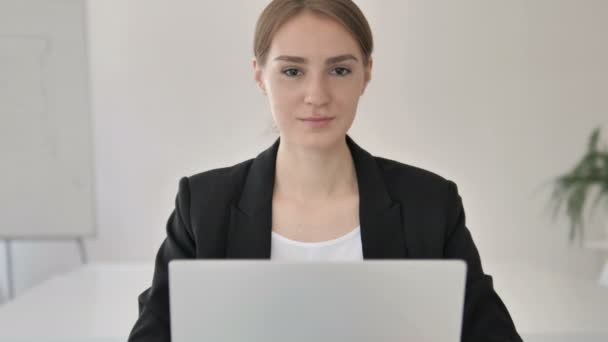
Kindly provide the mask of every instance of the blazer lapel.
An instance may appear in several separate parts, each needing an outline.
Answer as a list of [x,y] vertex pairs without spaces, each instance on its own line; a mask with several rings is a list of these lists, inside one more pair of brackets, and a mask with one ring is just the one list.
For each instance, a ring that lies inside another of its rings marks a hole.
[[359,207],[363,253],[364,259],[395,259],[407,257],[404,229],[402,223],[401,204],[390,197],[380,170],[373,156],[359,146],[347,135],[346,139],[352,155],[356,171],[359,190]]
[[253,161],[248,172],[241,195],[236,205],[231,205],[230,222],[226,244],[226,258],[238,258],[269,259],[271,250],[272,199],[274,184],[276,157],[280,141],[280,137],[273,145],[258,155]]
[[[363,255],[365,259],[395,259],[407,257],[407,252],[403,227],[401,203],[391,200],[374,157],[355,143],[347,134],[345,138],[352,155],[359,189],[359,209]],[[269,259],[271,250],[272,198],[274,184],[276,157],[280,141],[279,137],[269,148],[258,155],[253,161],[245,181],[241,196],[237,203],[231,206],[230,221],[227,235],[226,258],[261,259]]]

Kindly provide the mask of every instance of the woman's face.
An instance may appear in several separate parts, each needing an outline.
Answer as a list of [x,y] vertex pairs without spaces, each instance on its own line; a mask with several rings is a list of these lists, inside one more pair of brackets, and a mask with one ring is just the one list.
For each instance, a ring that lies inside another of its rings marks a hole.
[[[354,119],[359,99],[371,77],[371,57],[367,66],[363,65],[362,54],[358,44],[351,34],[339,23],[326,17],[309,12],[305,12],[290,19],[275,33],[267,58],[266,65],[262,68],[254,58],[253,63],[255,80],[269,99],[272,115],[279,129],[282,141],[306,147],[325,147],[339,142],[350,128]],[[308,120],[328,116],[331,120],[324,122]]]

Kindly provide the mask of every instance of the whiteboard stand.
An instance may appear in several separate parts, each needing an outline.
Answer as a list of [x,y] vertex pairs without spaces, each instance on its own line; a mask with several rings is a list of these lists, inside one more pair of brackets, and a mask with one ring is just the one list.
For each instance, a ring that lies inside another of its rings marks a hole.
[[10,300],[14,298],[14,286],[12,266],[12,261],[11,240],[7,238],[5,246],[6,256],[6,266],[7,278],[8,296],[9,300]]
[[84,265],[88,263],[88,257],[86,253],[86,247],[85,249],[84,241],[82,237],[79,237],[75,239],[79,249],[79,254],[81,259],[81,263]]
[[[15,298],[15,289],[14,278],[12,254],[12,243],[15,239],[5,239],[6,247],[5,246],[6,258],[6,271],[7,279],[8,295],[8,299],[11,300]],[[88,262],[88,257],[87,255],[83,237],[77,237],[73,239],[77,245],[81,262],[85,266]],[[31,240],[43,240],[41,239],[28,239]]]

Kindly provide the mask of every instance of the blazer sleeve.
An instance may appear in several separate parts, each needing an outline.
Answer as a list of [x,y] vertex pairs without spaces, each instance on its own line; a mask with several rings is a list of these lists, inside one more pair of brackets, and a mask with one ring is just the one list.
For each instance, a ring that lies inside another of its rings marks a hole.
[[462,341],[477,341],[500,342],[523,341],[517,331],[506,307],[493,288],[493,281],[491,276],[484,273],[481,263],[479,254],[465,222],[465,215],[461,197],[458,193],[457,185],[453,182],[448,180],[448,196],[449,200],[448,215],[449,224],[444,249],[445,258],[455,258],[464,260],[467,264],[466,288],[465,293],[462,334]]
[[195,258],[196,254],[195,241],[190,223],[190,199],[189,182],[187,177],[183,177],[179,183],[179,187],[175,202],[175,208],[169,216],[166,226],[166,237],[162,243],[156,255],[154,273],[151,286],[138,296],[139,310],[139,316],[128,338],[128,342],[166,342],[171,341],[170,330],[168,279],[168,262],[174,259],[180,259]]

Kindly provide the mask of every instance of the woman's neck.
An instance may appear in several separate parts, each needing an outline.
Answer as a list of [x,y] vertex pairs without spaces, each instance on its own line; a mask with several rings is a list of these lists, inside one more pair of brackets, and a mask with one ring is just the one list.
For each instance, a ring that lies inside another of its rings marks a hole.
[[347,196],[351,196],[358,193],[356,174],[350,151],[344,139],[340,143],[322,150],[303,147],[285,142],[281,140],[277,153],[274,192],[275,196],[304,202],[342,198]]

